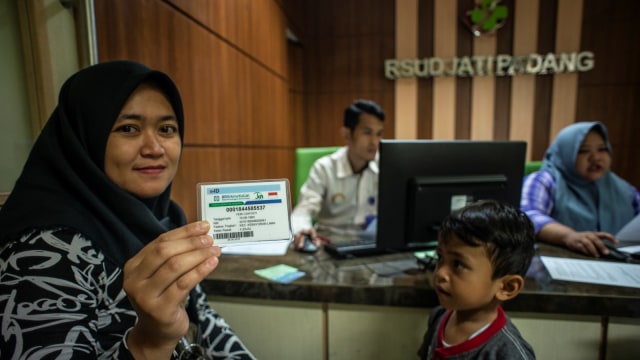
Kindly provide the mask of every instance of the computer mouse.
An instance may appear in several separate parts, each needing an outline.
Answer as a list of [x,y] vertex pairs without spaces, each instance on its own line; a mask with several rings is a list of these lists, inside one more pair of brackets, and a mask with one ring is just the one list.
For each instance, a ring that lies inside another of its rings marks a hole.
[[612,242],[603,239],[603,244],[608,248],[609,252],[608,254],[601,254],[601,258],[612,260],[624,262],[631,262],[632,258],[631,255],[620,250],[618,250]]
[[318,246],[314,244],[311,238],[311,234],[305,234],[304,239],[304,243],[302,247],[303,248],[298,249],[298,251],[306,253],[314,253],[318,250]]

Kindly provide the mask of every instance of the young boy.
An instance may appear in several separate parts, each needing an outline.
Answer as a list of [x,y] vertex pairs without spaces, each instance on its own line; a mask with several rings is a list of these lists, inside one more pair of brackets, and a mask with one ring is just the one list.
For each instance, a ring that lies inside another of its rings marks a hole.
[[442,222],[437,249],[438,259],[433,278],[433,284],[441,305],[431,310],[428,328],[418,353],[421,359],[536,359],[532,347],[524,340],[515,326],[505,314],[500,304],[515,297],[524,286],[524,278],[534,252],[534,233],[533,226],[526,214],[515,208],[492,200],[487,200],[474,203],[452,213]]

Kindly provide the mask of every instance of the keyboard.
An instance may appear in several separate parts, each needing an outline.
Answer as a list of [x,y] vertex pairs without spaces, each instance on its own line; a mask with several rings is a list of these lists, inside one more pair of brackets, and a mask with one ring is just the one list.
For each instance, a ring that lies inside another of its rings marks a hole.
[[357,239],[350,241],[346,241],[325,244],[324,249],[325,251],[335,257],[339,257],[340,258],[361,256],[376,255],[384,253],[383,249],[377,249],[375,237],[369,239]]

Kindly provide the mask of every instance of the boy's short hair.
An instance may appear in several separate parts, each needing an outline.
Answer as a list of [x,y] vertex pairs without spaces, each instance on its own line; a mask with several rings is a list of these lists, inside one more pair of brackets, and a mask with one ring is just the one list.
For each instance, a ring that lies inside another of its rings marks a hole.
[[379,119],[379,120],[384,121],[385,116],[384,112],[380,106],[376,103],[372,101],[360,99],[355,101],[349,106],[345,109],[344,116],[344,121],[343,125],[353,131],[359,123],[360,118],[360,114],[365,113],[371,114]]
[[490,260],[493,266],[493,280],[505,275],[514,274],[525,276],[534,254],[535,235],[533,225],[526,214],[513,206],[492,200],[481,200],[453,212],[443,220],[439,233],[439,241],[446,241],[453,234],[469,246],[485,246]]

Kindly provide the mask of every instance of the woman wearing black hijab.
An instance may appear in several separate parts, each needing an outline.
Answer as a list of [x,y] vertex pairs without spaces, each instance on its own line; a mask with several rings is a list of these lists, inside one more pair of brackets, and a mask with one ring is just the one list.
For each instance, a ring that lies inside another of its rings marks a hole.
[[209,226],[205,221],[187,224],[182,209],[170,199],[171,182],[178,168],[184,131],[182,103],[176,86],[167,75],[131,61],[113,61],[99,64],[80,71],[67,80],[61,90],[58,104],[34,145],[23,171],[6,203],[0,211],[0,303],[1,319],[0,358],[139,358],[162,359],[177,358],[187,333],[195,333],[193,340],[214,358],[243,359],[254,358],[221,317],[207,305],[206,298],[198,283],[217,266],[220,251],[207,234]]

